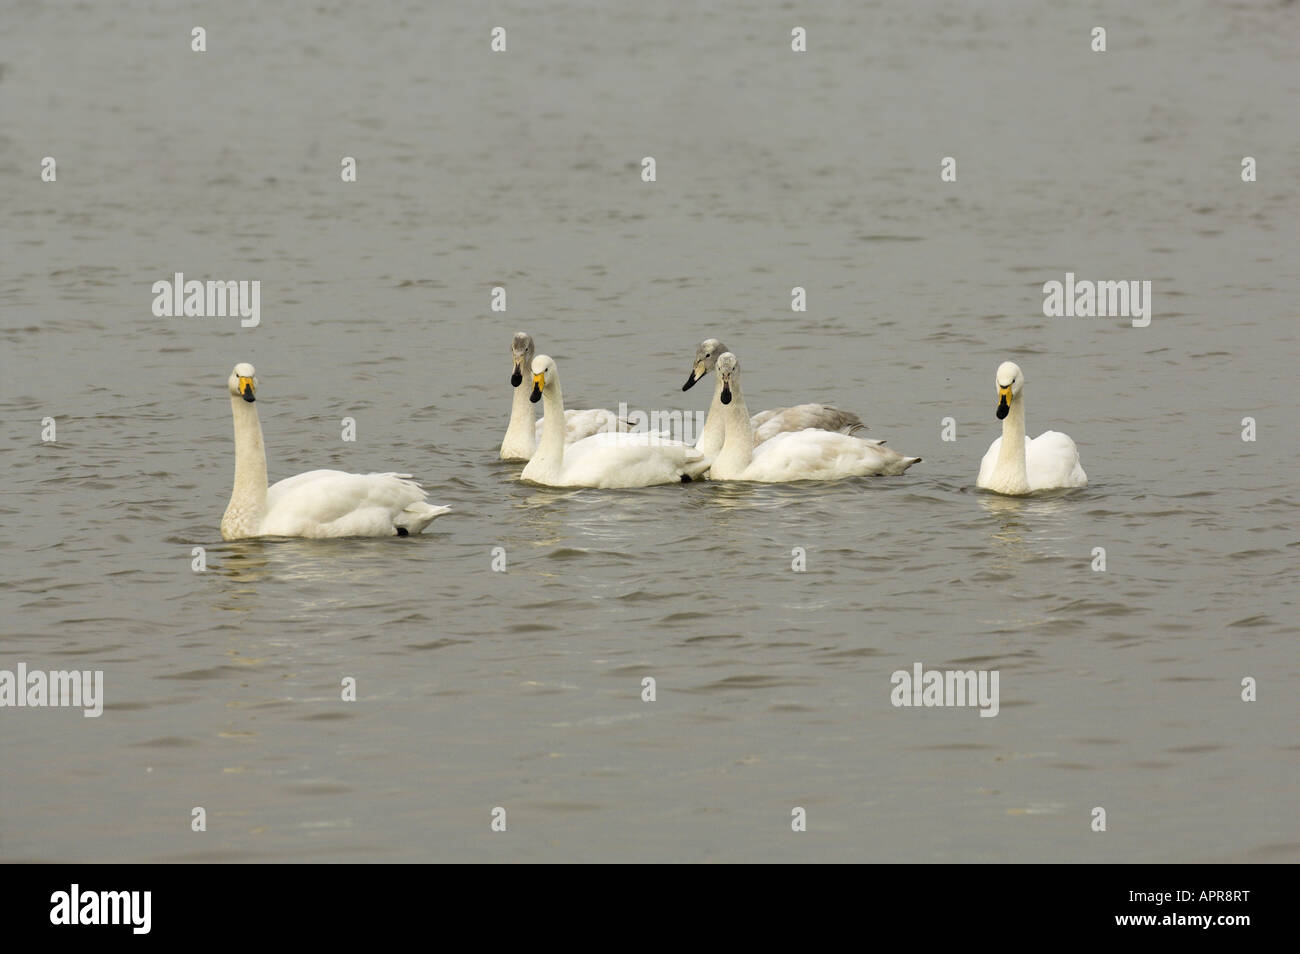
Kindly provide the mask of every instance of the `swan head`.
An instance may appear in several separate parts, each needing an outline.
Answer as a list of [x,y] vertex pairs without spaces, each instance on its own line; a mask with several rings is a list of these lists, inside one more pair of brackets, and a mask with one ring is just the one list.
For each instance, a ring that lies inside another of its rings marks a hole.
[[694,360],[691,373],[686,382],[682,387],[683,392],[688,390],[710,370],[714,368],[720,355],[728,352],[725,345],[717,339],[710,338],[701,343],[697,349]]
[[522,382],[524,369],[530,367],[535,351],[534,342],[530,335],[521,332],[515,334],[512,340],[511,348],[513,371],[510,379],[512,387],[518,387]]
[[228,388],[232,397],[241,397],[247,402],[252,404],[255,400],[255,392],[257,384],[254,367],[248,363],[239,363],[234,368],[228,380]]
[[716,370],[721,383],[720,401],[725,405],[730,405],[732,398],[732,385],[738,380],[738,360],[734,354],[725,351],[716,358]]
[[533,360],[530,367],[533,375],[533,389],[529,400],[534,403],[541,400],[543,391],[549,388],[553,388],[557,378],[557,372],[555,363],[552,358],[546,355],[538,355]]
[[996,415],[999,420],[1004,419],[1009,412],[1011,403],[1019,397],[1024,383],[1024,376],[1019,366],[1012,362],[1008,361],[1002,363],[998,368],[995,379],[999,396],[999,403],[997,408]]

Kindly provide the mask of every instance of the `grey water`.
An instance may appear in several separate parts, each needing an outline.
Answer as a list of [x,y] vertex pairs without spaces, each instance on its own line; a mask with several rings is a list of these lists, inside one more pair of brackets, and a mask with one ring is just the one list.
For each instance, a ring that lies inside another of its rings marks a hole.
[[[149,1],[55,4],[5,2],[0,43],[0,398],[4,432],[0,668],[102,670],[103,716],[65,708],[0,708],[0,858],[11,861],[1070,861],[1298,861],[1297,617],[1297,212],[1299,5],[1270,2],[673,4],[227,3],[190,8]],[[524,485],[497,454],[510,406],[508,342],[521,329],[558,362],[569,406],[703,411],[713,383],[681,393],[696,344],[717,336],[741,357],[750,410],[815,400],[857,411],[890,447],[925,459],[903,476],[773,486],[699,483],[624,491],[560,491]],[[311,468],[412,472],[451,513],[410,539],[221,541],[218,527],[234,475],[227,375],[238,360],[255,363],[272,481]],[[1015,500],[975,491],[979,460],[998,433],[994,371],[1007,358],[1024,368],[1029,434],[1056,428],[1074,437],[1091,483],[1076,492]],[[152,315],[152,283],[186,278],[261,281],[261,321]],[[1077,278],[1152,281],[1153,319],[1044,317],[1043,283]],[[924,668],[999,671],[1001,709],[894,707],[891,673]],[[807,28],[808,52],[790,50],[792,27]],[[1092,27],[1107,27],[1107,52],[1091,50]],[[506,52],[489,50],[494,26],[507,29]],[[357,182],[341,181],[342,157],[356,158]],[[940,181],[943,156],[957,160],[957,181]],[[793,287],[807,289],[807,312],[791,311]],[[507,311],[491,311],[493,287],[507,288]]]

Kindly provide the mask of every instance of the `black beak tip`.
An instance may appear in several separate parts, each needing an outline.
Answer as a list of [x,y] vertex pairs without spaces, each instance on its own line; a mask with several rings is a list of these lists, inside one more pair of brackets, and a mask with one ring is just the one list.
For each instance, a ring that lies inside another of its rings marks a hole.
[[720,396],[721,404],[728,405],[731,403],[732,395],[728,386],[724,386]]
[[522,375],[519,371],[515,371],[511,376],[510,380],[512,387],[518,387],[522,381]]
[[535,384],[530,397],[530,402],[536,403],[542,398],[542,390]]
[[243,392],[243,398],[246,402],[251,403],[255,403],[255,398],[254,394],[250,391]]
[[683,391],[687,391],[696,383],[697,379],[693,371],[681,388]]
[[1004,402],[999,404],[996,413],[997,419],[1001,420],[1005,418],[1009,412],[1009,406]]

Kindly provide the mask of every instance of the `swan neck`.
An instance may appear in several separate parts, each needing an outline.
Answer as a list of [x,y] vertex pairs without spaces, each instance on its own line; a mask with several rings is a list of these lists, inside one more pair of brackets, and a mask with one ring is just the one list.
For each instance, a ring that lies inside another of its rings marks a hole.
[[530,401],[531,387],[522,383],[513,389],[513,395],[510,419],[502,448],[514,448],[528,452],[522,456],[530,457],[534,451],[536,442],[535,431],[536,412],[535,405]]
[[723,444],[725,432],[724,409],[721,399],[722,381],[716,378],[712,399],[707,413],[705,422],[695,443],[695,447],[702,452],[709,455],[716,455]]
[[561,387],[557,376],[553,376],[542,394],[543,413],[543,429],[539,445],[533,459],[542,467],[559,466],[563,459],[566,424]]
[[1018,485],[1028,486],[1025,439],[1026,435],[1024,397],[1023,392],[1012,400],[1007,416],[1003,419],[1002,438],[997,466],[997,471],[1007,479]]
[[724,441],[712,466],[712,473],[719,478],[732,477],[744,471],[752,461],[754,444],[750,416],[741,390],[739,375],[734,375],[731,384],[731,402],[723,406],[719,397],[720,416],[724,425]]
[[255,404],[244,401],[242,397],[232,396],[231,400],[235,441],[235,476],[231,499],[227,511],[227,517],[235,517],[241,522],[250,526],[258,525],[264,513],[267,494],[267,464],[262,431]]

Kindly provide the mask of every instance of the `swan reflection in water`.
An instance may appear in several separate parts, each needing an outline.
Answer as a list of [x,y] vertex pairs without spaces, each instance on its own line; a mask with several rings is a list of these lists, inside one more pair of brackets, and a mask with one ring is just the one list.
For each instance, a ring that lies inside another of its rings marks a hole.
[[[291,591],[300,607],[307,609],[347,604],[360,584],[381,580],[388,572],[387,561],[376,558],[385,553],[384,547],[420,545],[421,537],[404,538],[341,538],[319,539],[287,538],[259,538],[227,542],[210,547],[208,551],[208,573],[223,581],[216,606],[223,610],[249,611],[263,604],[270,597],[266,587],[278,583],[331,583],[323,592],[294,587]],[[319,598],[303,598],[313,592],[320,593]]]
[[[1068,557],[1076,555],[1078,544],[1072,525],[1078,513],[1077,504],[1072,504],[1068,492],[1029,497],[1006,496],[993,493],[979,493],[976,497],[984,511],[997,520],[997,529],[990,535],[997,553],[1015,563],[1047,557]],[[1011,570],[1011,562],[998,567]]]

